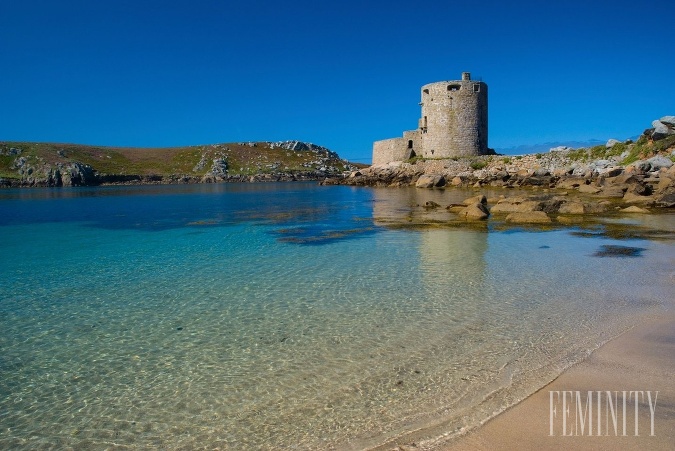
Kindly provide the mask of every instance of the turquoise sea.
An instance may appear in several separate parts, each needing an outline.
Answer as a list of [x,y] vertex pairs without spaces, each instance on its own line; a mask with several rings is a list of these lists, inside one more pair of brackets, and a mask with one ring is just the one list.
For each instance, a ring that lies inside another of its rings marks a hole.
[[[410,219],[428,199],[446,205],[476,194],[472,191],[323,187],[313,183],[273,183],[3,190],[0,199],[0,449],[206,448],[213,449],[363,449],[406,437],[454,434],[481,422],[536,390],[601,344],[645,317],[673,308],[673,240],[611,239],[596,230],[503,228],[492,218],[484,228],[444,227],[445,210],[429,213],[424,226]],[[674,214],[609,220],[644,228],[674,231]],[[639,256],[618,258],[595,255],[609,244],[642,248]]]

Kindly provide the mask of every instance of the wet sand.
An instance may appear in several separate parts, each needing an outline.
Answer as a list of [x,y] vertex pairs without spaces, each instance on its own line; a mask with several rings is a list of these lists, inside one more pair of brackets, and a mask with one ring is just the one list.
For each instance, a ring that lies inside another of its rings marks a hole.
[[[657,318],[643,323],[607,343],[591,354],[589,358],[572,367],[552,382],[531,396],[476,429],[450,443],[438,444],[430,449],[448,450],[572,449],[579,450],[675,450],[675,312],[669,311]],[[577,414],[576,391],[581,391],[582,413],[586,407],[587,392],[593,390],[592,433],[590,437],[588,419],[581,435],[581,423],[578,419],[576,431],[574,427]],[[555,393],[571,390],[567,398],[569,413],[566,426],[568,435],[563,436],[563,413],[562,396]],[[636,390],[644,392],[638,404],[638,428],[636,437],[634,396],[622,393]],[[611,391],[619,405],[614,406],[617,425],[615,433],[612,412],[608,407],[606,391]],[[597,391],[601,391],[600,433],[598,437],[598,412]],[[623,398],[626,399],[626,428],[624,437],[623,414]],[[551,404],[557,411],[553,420],[553,436],[551,436]],[[654,436],[651,435],[651,417],[654,421]],[[652,398],[651,411],[647,390]]]

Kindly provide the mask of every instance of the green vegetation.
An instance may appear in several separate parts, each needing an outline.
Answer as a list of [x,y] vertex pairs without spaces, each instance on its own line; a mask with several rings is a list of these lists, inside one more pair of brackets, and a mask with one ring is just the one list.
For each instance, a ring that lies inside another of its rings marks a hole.
[[620,155],[626,151],[631,146],[624,143],[619,143],[609,148],[604,145],[599,145],[588,148],[581,148],[568,152],[567,156],[572,160],[585,162],[591,160],[609,159],[609,158]]
[[479,170],[484,168],[486,167],[488,163],[484,161],[474,161],[470,163],[470,167],[475,170]]
[[574,150],[570,151],[567,153],[567,157],[574,161],[585,161],[589,158],[588,157],[587,149],[583,148],[581,148]]
[[[98,174],[133,175],[147,176],[152,175],[166,176],[173,175],[202,176],[211,170],[214,158],[226,159],[229,175],[249,175],[282,172],[303,172],[316,170],[323,166],[336,168],[339,172],[346,170],[345,163],[332,157],[321,150],[311,151],[293,151],[264,142],[251,145],[244,143],[236,143],[168,148],[125,148],[45,143],[32,143],[0,142],[0,177],[19,179],[20,175],[14,165],[17,158],[25,158],[28,164],[36,170],[41,171],[60,164],[64,166],[76,162],[91,166]],[[8,155],[11,148],[21,149],[20,155]]]
[[11,169],[13,162],[16,157],[7,155],[0,155],[0,178],[19,178],[15,170]]
[[505,164],[510,164],[512,160],[511,159],[510,157],[506,157],[502,159],[502,162]]
[[650,143],[643,134],[638,141],[629,148],[629,153],[621,162],[622,165],[627,165],[641,159],[648,158],[657,153],[675,147],[675,135],[672,135],[660,140]]
[[415,156],[410,158],[405,162],[408,163],[415,165],[418,161],[421,162],[425,161],[425,158],[424,158],[420,156]]

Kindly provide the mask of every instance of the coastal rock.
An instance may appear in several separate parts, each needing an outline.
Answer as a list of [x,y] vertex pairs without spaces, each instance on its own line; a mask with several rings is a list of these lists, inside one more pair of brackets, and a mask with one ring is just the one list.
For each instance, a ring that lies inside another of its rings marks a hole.
[[675,134],[675,128],[672,126],[669,127],[667,124],[662,122],[658,120],[652,121],[653,131],[651,132],[651,136],[653,140],[658,140],[663,139],[670,135]]
[[581,202],[566,202],[562,204],[558,210],[558,213],[562,214],[566,214],[579,215],[585,213],[584,204]]
[[592,185],[590,185],[583,184],[578,187],[578,191],[581,193],[592,194],[596,194],[598,193],[602,190]]
[[673,166],[673,162],[669,159],[665,157],[659,155],[648,159],[645,163],[649,164],[649,170],[653,171],[657,171],[662,168],[669,168]]
[[425,174],[425,175],[420,176],[415,185],[416,187],[421,188],[428,188],[441,187],[445,185],[445,178],[441,175],[429,175]]
[[602,160],[597,160],[593,162],[589,165],[591,167],[597,171],[597,170],[606,168],[614,164],[612,161],[604,159],[600,159]]
[[579,177],[570,177],[568,178],[560,179],[555,187],[559,188],[566,189],[571,189],[576,188],[586,183],[586,179]]
[[609,203],[605,202],[588,202],[584,204],[584,210],[585,214],[598,214],[605,213],[609,208]]
[[458,215],[463,218],[471,220],[483,220],[488,218],[490,213],[484,204],[479,202],[476,202],[462,209],[458,213]]
[[623,197],[623,201],[627,203],[637,203],[646,204],[654,202],[653,198],[647,195],[640,195],[633,192],[626,192]]
[[61,173],[61,177],[63,186],[88,186],[97,184],[96,181],[95,174],[91,166],[77,162],[73,162]]
[[601,192],[603,197],[610,198],[623,198],[625,192],[627,188],[620,186],[606,186],[608,187],[603,187]]
[[668,188],[673,187],[675,186],[675,184],[674,180],[669,177],[664,175],[664,176],[660,177],[659,181],[656,185],[655,191],[660,192],[665,192]]
[[480,195],[469,198],[464,200],[463,204],[468,206],[476,203],[485,204],[487,203],[487,199],[485,195],[481,194]]
[[214,158],[212,166],[209,172],[215,179],[219,180],[223,180],[227,178],[228,166],[227,161],[223,158]]
[[611,148],[617,144],[620,144],[621,142],[615,139],[609,139],[605,145],[606,148]]
[[669,115],[671,116],[665,116],[659,119],[659,121],[667,126],[674,127],[675,127],[675,116]]
[[515,212],[511,213],[506,217],[506,221],[514,223],[535,224],[547,224],[552,222],[549,216],[545,212],[541,211],[532,211],[528,212]]
[[649,213],[649,211],[639,207],[635,206],[632,206],[619,210],[623,213],[641,213],[639,214]]
[[655,205],[664,208],[675,208],[675,190],[672,190],[663,194],[659,196],[655,199]]
[[641,196],[647,196],[653,193],[650,185],[645,184],[642,180],[637,180],[628,184],[626,191],[628,193],[635,194]]
[[532,200],[528,200],[520,197],[515,197],[511,198],[506,198],[499,201],[498,204],[493,206],[490,211],[492,214],[520,212],[532,212],[541,210],[541,202]]
[[571,173],[572,169],[569,167],[564,167],[562,168],[557,168],[553,169],[552,174],[555,177],[559,177],[557,178],[563,177]]
[[603,169],[599,170],[598,171],[598,175],[600,175],[606,177],[615,177],[619,175],[623,172],[623,168],[619,166],[610,166]]
[[568,216],[564,215],[556,216],[556,220],[560,223],[565,224],[576,224],[580,223],[584,221],[583,217],[579,215],[572,215]]

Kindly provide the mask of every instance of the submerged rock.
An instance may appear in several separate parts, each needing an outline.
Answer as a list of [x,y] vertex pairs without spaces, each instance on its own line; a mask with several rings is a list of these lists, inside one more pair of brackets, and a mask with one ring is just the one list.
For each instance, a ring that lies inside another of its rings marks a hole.
[[549,216],[545,212],[541,211],[533,211],[529,212],[517,212],[511,213],[506,217],[506,221],[514,223],[535,224],[547,224],[552,222]]
[[641,253],[647,249],[636,247],[632,247],[616,245],[602,245],[599,250],[594,253],[593,256],[598,257],[642,257]]
[[649,211],[639,207],[635,206],[631,206],[620,210],[621,212],[626,213],[641,213],[639,214],[649,213]]
[[572,214],[576,215],[585,213],[584,204],[581,202],[574,201],[572,202],[566,202],[561,205],[557,213],[564,214]]

